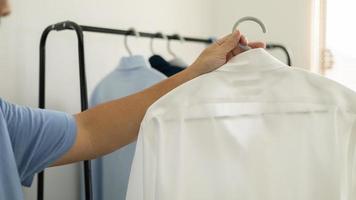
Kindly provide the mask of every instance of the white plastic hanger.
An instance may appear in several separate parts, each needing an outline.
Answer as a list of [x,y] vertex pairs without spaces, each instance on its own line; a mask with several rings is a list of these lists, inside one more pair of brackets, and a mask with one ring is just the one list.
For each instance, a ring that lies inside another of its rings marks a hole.
[[[255,17],[247,16],[248,17],[244,17],[240,19],[235,23],[233,27],[232,32],[234,32],[240,24],[246,21],[251,21],[255,22],[260,25],[261,28],[264,34],[265,33],[267,32],[267,29],[263,22],[259,19]],[[251,47],[243,45],[244,44],[239,44],[240,48],[244,49],[245,50],[250,50],[251,48]]]

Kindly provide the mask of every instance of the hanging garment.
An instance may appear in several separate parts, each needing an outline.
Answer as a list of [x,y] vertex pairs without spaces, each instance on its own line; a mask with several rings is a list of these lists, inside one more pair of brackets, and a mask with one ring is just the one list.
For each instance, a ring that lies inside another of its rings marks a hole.
[[159,71],[169,77],[175,75],[175,74],[180,72],[184,70],[184,68],[170,65],[165,59],[158,55],[154,55],[149,58],[149,61],[153,68]]
[[244,200],[356,200],[356,93],[330,80],[303,70],[288,67],[262,49],[253,49],[236,56],[218,70],[201,76],[180,86],[161,98],[148,109],[141,126],[131,172],[126,200]]
[[[101,81],[95,89],[92,95],[90,103],[92,106],[109,101],[127,96],[140,91],[153,85],[165,79],[165,76],[151,67],[142,56],[131,56],[122,58],[118,67]],[[124,200],[125,198],[130,170],[136,144],[134,142],[104,157],[92,161],[93,188],[95,200]]]

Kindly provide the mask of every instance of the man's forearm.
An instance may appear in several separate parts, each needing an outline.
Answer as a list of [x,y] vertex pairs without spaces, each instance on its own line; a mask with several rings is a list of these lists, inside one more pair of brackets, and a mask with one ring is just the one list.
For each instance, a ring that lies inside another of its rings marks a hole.
[[123,98],[99,105],[84,112],[77,114],[76,117],[78,131],[77,132],[77,142],[73,145],[81,145],[79,146],[74,146],[69,154],[58,161],[55,165],[60,165],[85,159],[87,160],[95,158],[99,156],[107,154],[134,141],[138,134],[141,122],[148,108],[151,105],[162,96],[178,86],[192,79],[198,75],[191,70],[187,69],[143,91]]
[[154,86],[136,94],[98,106],[92,109],[78,115],[79,119],[84,125],[91,136],[94,149],[93,154],[99,154],[94,156],[106,154],[134,141],[138,134],[141,122],[149,106],[151,105],[162,96],[183,83],[188,81],[195,77],[191,72],[187,70],[178,74],[155,85]]

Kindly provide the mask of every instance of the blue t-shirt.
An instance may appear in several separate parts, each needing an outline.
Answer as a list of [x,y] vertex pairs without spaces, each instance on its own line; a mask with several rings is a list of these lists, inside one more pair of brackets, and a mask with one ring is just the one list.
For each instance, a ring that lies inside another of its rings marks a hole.
[[73,116],[63,113],[54,111],[35,109],[11,104],[0,99],[0,200],[23,200],[22,186],[30,186],[34,175],[50,165],[71,148],[75,141],[76,135],[76,124]]

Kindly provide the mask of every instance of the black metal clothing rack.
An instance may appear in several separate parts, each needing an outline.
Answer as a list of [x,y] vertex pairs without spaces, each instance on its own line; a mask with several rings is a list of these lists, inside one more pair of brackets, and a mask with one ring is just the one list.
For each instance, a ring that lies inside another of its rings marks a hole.
[[[44,109],[45,107],[46,72],[46,44],[48,36],[51,31],[73,30],[76,32],[78,43],[79,71],[80,90],[81,102],[81,111],[88,110],[88,102],[87,85],[85,69],[85,61],[84,36],[83,32],[90,32],[120,35],[130,35],[134,36],[135,32],[132,30],[124,30],[78,25],[77,23],[70,21],[65,21],[48,26],[42,33],[40,44],[40,54],[39,77],[39,108]],[[91,169],[91,165],[90,161],[84,161],[84,170],[85,192],[85,200],[93,200],[92,188]],[[139,32],[140,37],[155,38],[174,40],[180,40],[182,39],[178,34],[169,35],[165,38],[162,34],[142,32]],[[37,200],[44,200],[44,172],[40,172],[38,175]],[[291,67],[291,59],[289,51],[283,45],[275,44],[268,44],[266,49],[280,49],[286,54],[287,60],[287,64]],[[184,41],[195,42],[209,44],[213,42],[213,39],[207,39],[188,37],[183,37]]]
[[268,43],[266,46],[267,49],[278,49],[282,51],[285,55],[286,57],[287,65],[291,67],[292,65],[292,60],[290,51],[284,46],[280,44],[278,44]]

